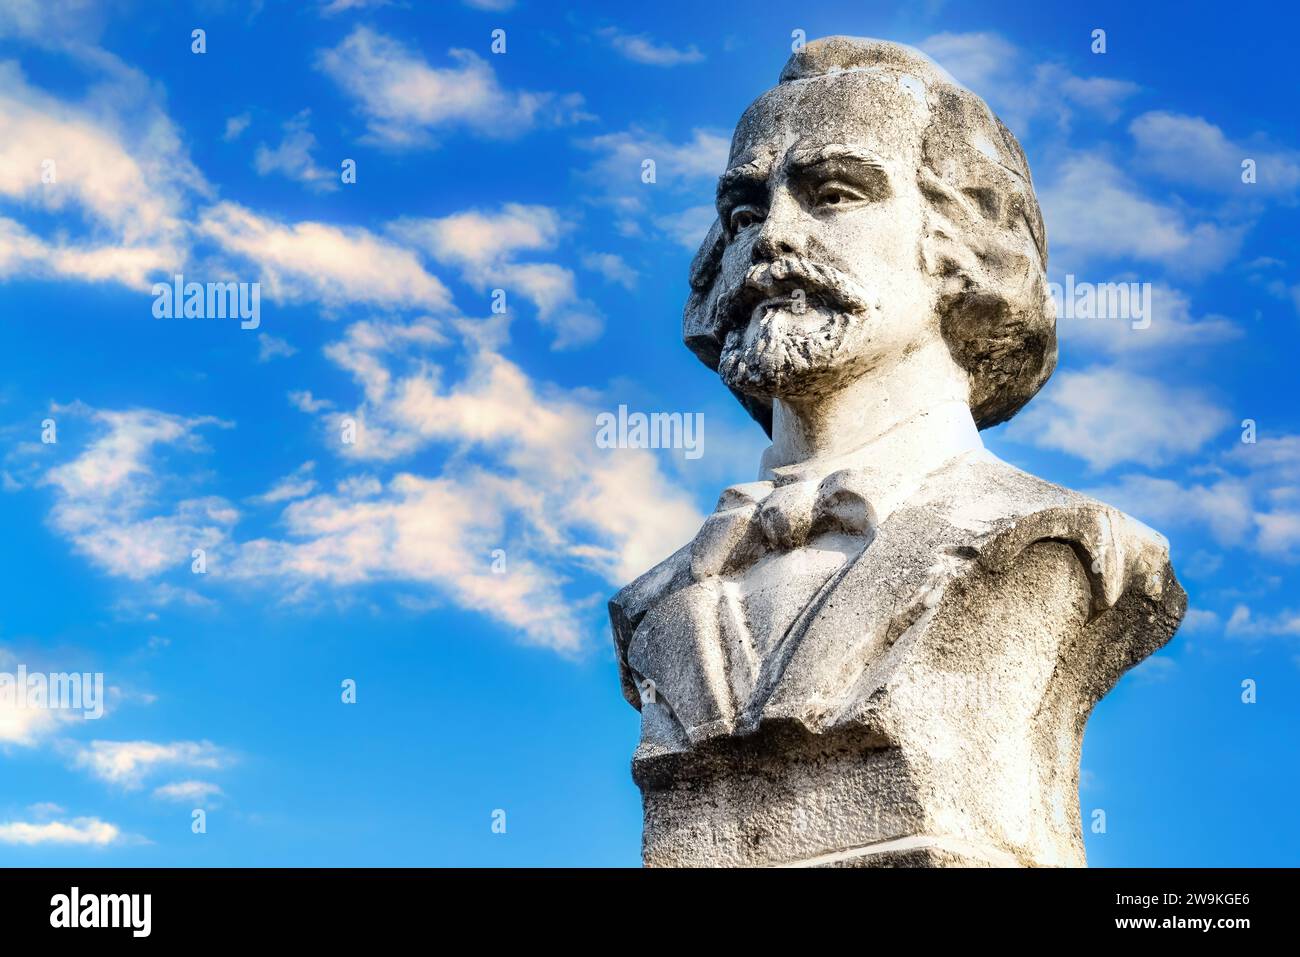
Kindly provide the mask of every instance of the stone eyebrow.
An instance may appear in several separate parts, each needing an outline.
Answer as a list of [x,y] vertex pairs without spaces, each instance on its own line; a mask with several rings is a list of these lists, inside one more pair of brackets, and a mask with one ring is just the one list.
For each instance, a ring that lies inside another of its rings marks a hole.
[[788,154],[787,163],[791,169],[801,171],[834,161],[843,161],[855,166],[865,166],[882,173],[886,171],[885,163],[874,153],[867,149],[841,144],[829,144],[818,147],[795,149]]
[[730,193],[763,188],[771,169],[771,161],[764,159],[756,159],[749,162],[729,168],[719,177],[716,194],[719,199]]

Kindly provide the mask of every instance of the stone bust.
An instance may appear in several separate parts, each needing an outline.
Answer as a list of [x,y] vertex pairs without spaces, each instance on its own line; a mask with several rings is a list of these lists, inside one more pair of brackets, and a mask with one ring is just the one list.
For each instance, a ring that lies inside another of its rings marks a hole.
[[1161,536],[1113,508],[1026,474],[985,451],[978,430],[1009,419],[1044,385],[1056,363],[1055,315],[1046,284],[1047,238],[1023,151],[988,106],[916,50],[889,42],[835,36],[809,43],[791,57],[776,85],[745,110],[716,192],[718,216],[693,263],[682,329],[686,345],[719,376],[771,438],[756,480],[727,488],[694,540],[616,594],[609,606],[625,695],[643,717],[632,769],[644,802],[643,856],[647,865],[1083,865],[1078,792],[1079,751],[1090,710],[1125,671],[1170,640],[1187,605]]

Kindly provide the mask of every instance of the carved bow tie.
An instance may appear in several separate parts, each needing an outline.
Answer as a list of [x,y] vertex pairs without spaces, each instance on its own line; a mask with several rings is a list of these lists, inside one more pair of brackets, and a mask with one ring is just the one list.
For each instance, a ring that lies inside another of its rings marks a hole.
[[867,469],[842,469],[818,480],[808,480],[777,485],[767,480],[733,486],[723,492],[716,507],[692,542],[691,567],[694,580],[740,572],[769,552],[787,551],[802,547],[811,539],[831,531],[871,539],[877,524],[876,514],[864,490],[870,487]]

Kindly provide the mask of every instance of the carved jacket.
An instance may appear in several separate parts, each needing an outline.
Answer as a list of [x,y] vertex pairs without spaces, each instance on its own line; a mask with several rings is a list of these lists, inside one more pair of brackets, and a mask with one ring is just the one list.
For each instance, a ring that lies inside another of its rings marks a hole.
[[[795,722],[813,734],[868,721],[873,700],[908,647],[924,640],[927,628],[954,584],[1003,573],[1033,544],[1045,541],[1064,543],[1077,555],[1092,594],[1086,628],[1097,630],[1093,704],[1127,669],[1170,639],[1187,602],[1169,564],[1168,543],[1160,534],[1113,508],[1025,473],[981,448],[962,453],[928,476],[877,525],[871,502],[855,492],[852,474],[828,475],[797,508],[766,509],[752,483],[728,489],[693,541],[618,592],[608,604],[625,697],[642,712],[642,738],[636,761],[688,751],[717,737],[755,733],[769,722]],[[776,561],[787,547],[785,565],[765,574],[761,563]]]

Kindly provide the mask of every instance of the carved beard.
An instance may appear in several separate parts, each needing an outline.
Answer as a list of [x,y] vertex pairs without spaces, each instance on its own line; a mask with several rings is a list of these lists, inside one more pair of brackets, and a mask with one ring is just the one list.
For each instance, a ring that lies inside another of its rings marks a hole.
[[752,267],[739,287],[724,296],[719,305],[727,329],[717,371],[725,384],[738,391],[767,398],[808,396],[854,373],[859,360],[861,342],[878,307],[874,295],[840,273],[802,259],[788,258]]

